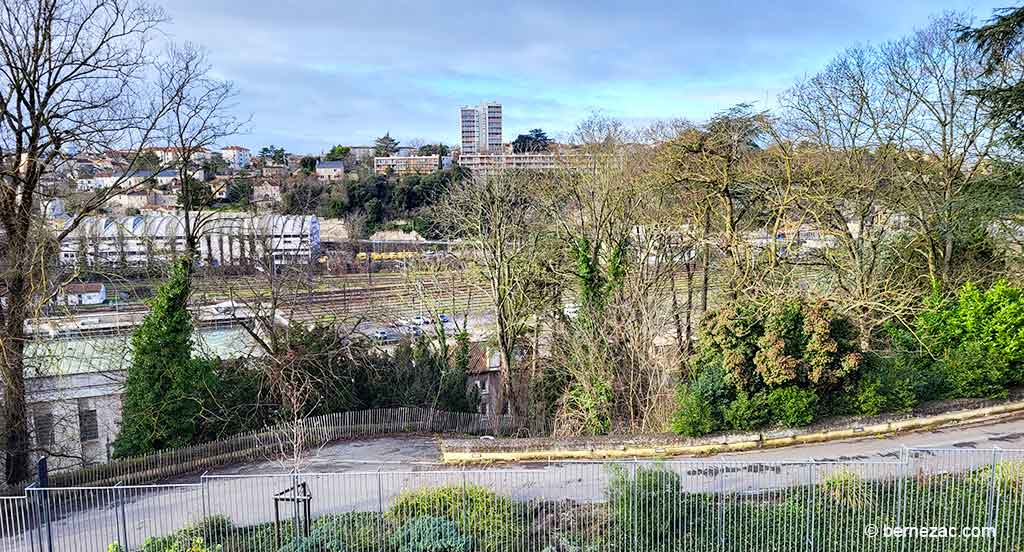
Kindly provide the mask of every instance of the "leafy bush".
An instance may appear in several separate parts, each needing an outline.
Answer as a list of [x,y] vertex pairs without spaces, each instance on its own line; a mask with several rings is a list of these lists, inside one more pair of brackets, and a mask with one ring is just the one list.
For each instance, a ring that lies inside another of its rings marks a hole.
[[946,378],[955,397],[970,397],[1001,398],[1007,396],[1007,392],[1009,365],[1006,357],[995,351],[985,348],[983,344],[976,342],[966,342],[947,352],[936,365],[939,370]]
[[917,371],[913,365],[907,364],[898,359],[876,359],[862,375],[855,388],[851,399],[856,413],[867,415],[876,415],[886,412],[906,412],[912,410],[918,403],[919,397],[923,395],[926,384],[921,373]]
[[493,551],[509,549],[517,544],[524,530],[524,505],[498,495],[482,486],[451,486],[415,491],[402,494],[387,514],[400,524],[419,517],[440,517],[456,523],[462,533],[472,536],[482,550]]
[[1024,384],[1024,290],[1010,286],[1002,280],[984,291],[971,283],[965,284],[954,298],[945,298],[936,290],[927,300],[924,309],[915,317],[913,339],[898,335],[893,340],[901,354],[915,354],[924,363],[931,364],[934,371],[946,379],[946,389],[949,397],[1005,397],[1007,386]]
[[719,429],[752,430],[774,422],[792,426],[809,424],[819,412],[843,411],[834,404],[854,384],[864,363],[864,356],[857,348],[857,332],[849,319],[836,313],[827,302],[791,298],[760,303],[749,300],[733,301],[708,314],[704,322],[690,381],[679,388],[677,409],[673,421],[673,431],[692,436],[703,435]]
[[413,518],[405,523],[401,528],[391,539],[391,545],[397,547],[399,552],[469,552],[472,544],[470,539],[462,535],[455,523],[447,519],[431,516]]
[[[208,537],[214,543],[217,537],[223,538],[235,530],[227,517],[218,515],[205,518],[195,524],[184,528],[170,535],[159,537],[152,537],[145,539],[140,552],[211,552],[220,550],[220,545],[209,547],[205,541]],[[122,548],[118,547],[117,551],[120,552]],[[117,546],[117,542],[111,546]]]
[[328,528],[344,542],[348,552],[381,552],[381,543],[387,540],[387,536],[394,532],[395,526],[386,516],[373,512],[349,512],[347,513],[323,516],[315,520],[311,526],[315,529]]
[[[223,550],[221,545],[208,546],[205,542],[203,537],[190,535],[184,532],[167,537],[159,538],[149,538],[145,541],[141,550],[144,552],[220,552]],[[121,547],[115,543],[108,546],[108,552],[122,551]]]
[[347,552],[347,547],[342,534],[338,527],[329,524],[325,524],[314,528],[310,531],[309,535],[298,540],[281,547],[278,552]]
[[774,419],[787,426],[794,427],[810,424],[814,419],[818,401],[818,396],[813,390],[800,388],[795,385],[771,390],[767,398],[768,405]]
[[721,428],[723,424],[721,405],[726,399],[728,395],[724,372],[720,367],[712,366],[700,372],[688,383],[681,385],[677,393],[678,409],[673,418],[672,425],[673,431],[690,436],[698,436],[707,434]]
[[611,476],[607,493],[609,512],[617,536],[630,544],[638,546],[637,550],[650,550],[666,547],[674,539],[678,524],[675,520],[683,515],[680,502],[683,495],[679,475],[667,469],[656,467],[637,466],[633,468],[626,468],[621,465],[611,465]]
[[766,394],[758,393],[751,395],[744,391],[740,391],[736,397],[726,408],[724,412],[724,419],[729,427],[740,430],[751,430],[759,428],[767,424],[770,416]]

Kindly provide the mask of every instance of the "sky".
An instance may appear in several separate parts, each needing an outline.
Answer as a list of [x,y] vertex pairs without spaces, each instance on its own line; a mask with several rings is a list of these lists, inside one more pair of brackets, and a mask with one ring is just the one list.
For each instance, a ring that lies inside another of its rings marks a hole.
[[948,10],[968,12],[981,21],[1011,0],[972,0],[726,1],[703,0],[651,1],[520,1],[504,2],[333,0],[167,0],[163,6],[171,20],[164,30],[170,40],[196,42],[207,49],[214,77],[232,81],[239,91],[234,108],[240,117],[251,119],[245,132],[232,142],[255,149],[274,143],[290,152],[319,154],[335,144],[368,145],[387,131],[402,143],[458,143],[459,107],[494,100],[503,103],[505,142],[536,127],[555,138],[563,137],[594,111],[636,125],[679,117],[697,121],[743,101],[769,109],[779,94],[803,76],[814,73],[845,48],[897,39],[928,23],[929,17]]

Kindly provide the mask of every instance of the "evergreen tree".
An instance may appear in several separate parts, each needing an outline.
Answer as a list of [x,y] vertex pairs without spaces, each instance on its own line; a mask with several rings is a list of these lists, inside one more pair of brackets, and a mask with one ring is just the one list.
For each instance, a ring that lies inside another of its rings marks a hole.
[[212,378],[212,361],[192,357],[192,323],[187,307],[190,290],[188,271],[184,262],[179,262],[174,268],[168,281],[159,288],[150,310],[132,337],[132,361],[129,367],[122,400],[122,426],[114,445],[114,456],[119,457],[133,456],[167,448],[184,446],[195,442],[202,429],[199,424],[202,392]]
[[547,151],[551,144],[551,141],[542,129],[531,129],[528,134],[520,134],[513,142],[513,151],[516,153],[531,153]]
[[376,139],[374,154],[377,157],[386,157],[392,155],[398,151],[399,142],[391,137],[389,133],[386,133],[385,136]]
[[981,53],[987,76],[993,77],[987,85],[974,91],[987,105],[1008,127],[1007,139],[1018,148],[1024,148],[1024,81],[1020,77],[1019,71],[1011,71],[1005,80],[998,78],[999,74],[1019,50],[1024,42],[1024,7],[998,9],[994,17],[978,28],[961,28],[960,40],[973,42]]
[[468,334],[464,330],[456,336],[456,346],[450,366],[441,375],[437,409],[456,412],[475,412],[479,401],[479,397],[474,388],[470,389],[467,385],[467,379],[470,366],[470,343]]

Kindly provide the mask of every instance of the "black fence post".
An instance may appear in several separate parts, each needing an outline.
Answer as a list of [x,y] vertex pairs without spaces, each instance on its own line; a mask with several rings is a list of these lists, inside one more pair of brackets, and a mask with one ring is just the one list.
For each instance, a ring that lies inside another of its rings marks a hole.
[[121,529],[122,548],[126,551],[130,550],[130,545],[128,541],[126,510],[123,483],[119,481],[115,486],[116,492],[116,499],[118,507],[119,524]]
[[51,552],[54,550],[53,543],[52,526],[50,517],[49,498],[49,490],[48,467],[47,457],[41,457],[37,463],[37,481],[40,488],[40,507],[42,511],[42,520],[46,527],[46,551]]

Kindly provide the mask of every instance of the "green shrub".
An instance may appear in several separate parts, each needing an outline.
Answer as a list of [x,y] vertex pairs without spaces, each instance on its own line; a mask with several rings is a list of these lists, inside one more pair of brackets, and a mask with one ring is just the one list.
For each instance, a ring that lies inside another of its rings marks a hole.
[[636,550],[650,550],[666,547],[676,537],[677,519],[684,515],[680,506],[683,494],[679,475],[665,468],[640,466],[630,467],[613,464],[607,494],[609,513],[617,536],[630,546],[637,545]]
[[914,319],[914,340],[893,341],[901,351],[917,351],[918,355],[933,361],[932,371],[946,378],[946,388],[949,397],[1004,397],[1008,386],[1024,384],[1024,290],[1010,286],[1001,280],[984,291],[971,283],[965,284],[954,298],[943,297],[937,290],[927,299],[924,309]]
[[746,392],[739,392],[734,400],[724,409],[724,417],[728,427],[739,430],[752,430],[762,427],[768,423],[770,416],[767,399],[765,393],[758,393],[751,395]]
[[1001,398],[1007,396],[1008,375],[1009,367],[1005,356],[986,348],[979,342],[967,342],[954,349],[947,351],[943,358],[936,365],[945,376],[955,397],[992,398]]
[[672,427],[675,432],[691,436],[699,436],[721,429],[753,430],[773,422],[794,426],[810,423],[817,413],[846,413],[854,410],[847,399],[865,363],[866,355],[858,349],[858,335],[854,324],[845,316],[838,314],[827,301],[810,301],[800,296],[760,301],[743,299],[731,301],[705,317],[689,382],[679,387]]
[[870,489],[861,476],[848,468],[842,467],[827,476],[821,486],[824,494],[833,502],[848,508],[861,508],[871,504],[871,494]]
[[444,518],[455,523],[462,533],[472,536],[481,550],[492,551],[505,550],[517,545],[524,531],[524,506],[505,497],[498,495],[482,486],[471,485],[467,486],[450,486],[421,490],[402,494],[388,513],[391,518],[402,524],[414,518],[431,516]]
[[912,410],[918,403],[918,397],[923,394],[926,384],[922,379],[922,375],[912,366],[894,359],[873,362],[871,367],[861,375],[851,399],[856,412],[865,415],[876,415],[886,412],[906,412]]
[[770,391],[768,395],[767,400],[773,419],[789,427],[803,426],[811,423],[814,419],[818,401],[818,395],[812,390],[804,389],[794,386],[787,386]]
[[725,381],[725,372],[719,367],[710,367],[703,370],[688,383],[682,384],[677,393],[678,408],[673,417],[672,426],[674,432],[689,436],[701,436],[720,429],[723,425],[721,405],[726,399],[728,392]]
[[447,519],[433,516],[415,517],[405,523],[401,528],[391,539],[391,544],[400,552],[470,552],[472,545],[471,540],[461,534],[456,524]]
[[[141,550],[144,552],[220,552],[223,550],[221,545],[208,546],[205,542],[203,537],[191,535],[187,531],[183,531],[171,536],[159,538],[149,538],[145,541]],[[115,550],[122,550],[120,546],[115,543],[108,547],[108,552]]]
[[376,512],[350,512],[341,514],[329,515],[318,518],[311,524],[314,529],[328,527],[343,540],[346,545],[348,552],[378,552],[382,551],[381,544],[387,540],[387,536],[393,533],[396,528],[389,518]]
[[298,540],[285,545],[280,548],[278,552],[347,552],[347,547],[341,531],[337,526],[326,524],[311,529],[309,535]]

